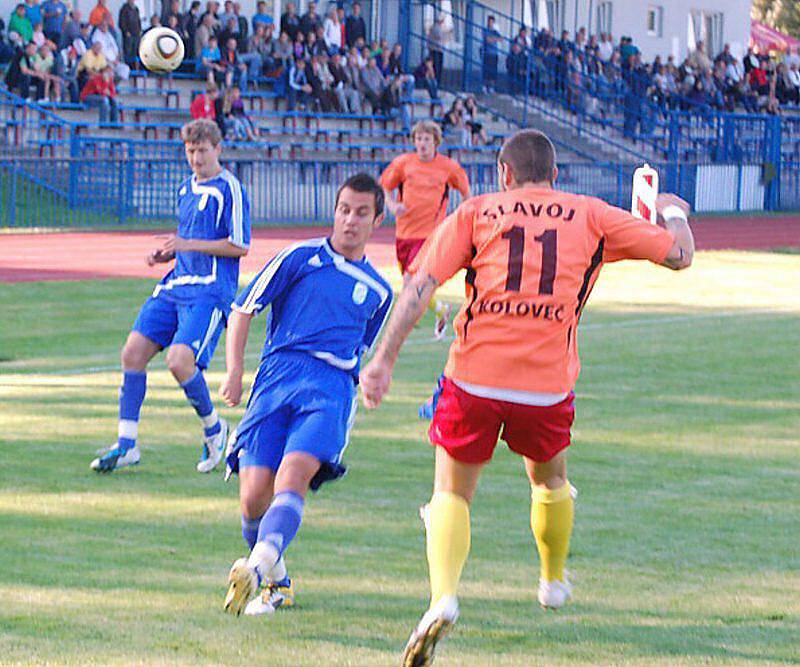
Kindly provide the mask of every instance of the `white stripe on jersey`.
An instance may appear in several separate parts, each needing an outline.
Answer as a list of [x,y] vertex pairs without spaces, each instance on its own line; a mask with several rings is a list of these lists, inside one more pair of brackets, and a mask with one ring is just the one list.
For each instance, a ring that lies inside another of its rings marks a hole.
[[214,308],[212,313],[206,333],[202,342],[196,354],[196,358],[199,359],[203,352],[210,342],[215,332],[218,327],[222,317],[222,312],[218,309]]
[[232,204],[231,217],[231,234],[229,240],[235,245],[242,247],[248,246],[244,243],[243,224],[243,199],[241,185],[237,178],[227,170],[223,170],[221,176],[228,185],[231,193]]
[[163,290],[169,290],[176,286],[192,284],[203,284],[207,285],[215,282],[217,275],[217,257],[212,255],[212,270],[211,274],[205,276],[189,275],[181,276],[173,279],[164,284],[157,284],[151,296],[156,297]]
[[224,207],[224,198],[222,193],[217,188],[198,184],[194,175],[191,178],[191,185],[193,194],[206,195],[214,197],[218,204],[218,207],[216,223],[218,226]]
[[323,237],[299,242],[285,248],[268,263],[263,272],[257,281],[253,286],[244,303],[240,306],[234,303],[232,307],[235,310],[247,314],[253,314],[257,309],[259,305],[257,301],[267,288],[281,266],[284,260],[293,252],[301,248],[316,247],[322,247],[326,241]]
[[334,367],[343,370],[352,370],[357,365],[359,360],[358,357],[354,357],[348,360],[342,359],[328,352],[320,351],[314,351],[316,352],[311,352],[312,356],[324,361]]

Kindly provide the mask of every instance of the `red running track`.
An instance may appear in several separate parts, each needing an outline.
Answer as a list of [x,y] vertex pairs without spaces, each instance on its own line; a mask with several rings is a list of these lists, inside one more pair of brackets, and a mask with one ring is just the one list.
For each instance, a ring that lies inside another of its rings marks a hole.
[[[16,233],[0,234],[0,282],[15,282],[130,277],[159,279],[165,272],[165,266],[148,267],[143,259],[158,243],[154,238],[155,232],[96,232]],[[732,249],[765,250],[781,247],[800,247],[800,216],[771,217],[702,218],[693,224],[698,250]],[[328,230],[324,228],[273,228],[255,230],[250,254],[242,260],[242,272],[254,273],[281,248],[294,241],[324,235]],[[367,249],[367,255],[376,266],[385,267],[394,264],[394,229],[387,226],[376,231]]]

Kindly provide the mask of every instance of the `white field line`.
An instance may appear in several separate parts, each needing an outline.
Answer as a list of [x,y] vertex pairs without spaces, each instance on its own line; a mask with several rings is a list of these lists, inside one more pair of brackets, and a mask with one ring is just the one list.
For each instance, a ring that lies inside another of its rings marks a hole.
[[[768,309],[753,309],[749,310],[736,310],[713,313],[632,319],[583,324],[579,326],[579,332],[598,331],[690,322],[701,320],[710,320],[759,315],[786,316],[800,316],[796,311]],[[119,364],[115,364],[48,371],[36,374],[47,376],[66,376],[109,372],[119,370]],[[454,339],[451,335],[442,340],[438,340],[434,337],[424,338],[411,338],[405,343],[405,347],[444,343],[448,343]],[[260,358],[260,354],[246,356],[247,361],[258,361]],[[0,384],[2,384],[2,375],[0,375]]]

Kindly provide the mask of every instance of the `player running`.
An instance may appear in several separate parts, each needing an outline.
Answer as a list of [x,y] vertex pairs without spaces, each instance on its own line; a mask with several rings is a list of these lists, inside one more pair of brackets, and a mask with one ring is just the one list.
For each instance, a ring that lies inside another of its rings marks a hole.
[[[412,129],[411,136],[416,152],[403,154],[394,159],[381,175],[381,180],[388,210],[396,217],[396,255],[405,280],[408,276],[409,267],[426,240],[445,217],[451,187],[457,189],[465,199],[470,196],[469,181],[463,168],[455,161],[438,153],[437,148],[442,142],[441,128],[434,121],[419,121]],[[434,333],[438,340],[444,337],[451,308],[449,303],[437,301],[435,305],[436,317]],[[399,192],[396,199],[392,194],[395,189]]]
[[[332,237],[299,242],[278,253],[235,300],[226,343],[227,376],[220,390],[228,406],[237,405],[241,399],[244,350],[252,317],[271,305],[266,341],[245,414],[232,437],[227,460],[231,472],[239,472],[243,536],[250,550],[250,557],[237,560],[231,568],[224,607],[229,613],[268,614],[292,592],[282,556],[300,527],[307,491],[344,475],[342,460],[356,412],[356,387],[361,356],[376,339],[392,304],[391,287],[363,255],[368,238],[383,220],[384,197],[381,187],[370,175],[359,174],[348,179],[337,192]],[[254,598],[262,581],[266,586],[261,596]]]
[[196,470],[207,473],[214,469],[223,456],[228,430],[227,423],[216,414],[203,374],[212,357],[238,286],[239,259],[247,253],[250,240],[250,215],[248,198],[238,180],[220,165],[221,135],[216,123],[206,120],[196,120],[185,125],[181,131],[186,157],[193,174],[178,189],[179,228],[146,258],[150,266],[175,260],[175,266],[159,283],[141,309],[121,353],[123,379],[119,394],[118,441],[90,463],[93,470],[106,472],[140,463],[140,452],[137,442],[138,422],[146,388],[146,369],[150,360],[162,349],[167,349],[166,364],[203,423],[202,454]]
[[600,200],[553,190],[557,174],[554,148],[545,134],[523,129],[505,142],[498,159],[498,177],[503,191],[476,197],[466,202],[438,228],[418,258],[375,355],[360,376],[366,407],[376,407],[389,389],[392,370],[401,347],[436,287],[465,267],[466,271],[466,300],[454,323],[458,335],[450,350],[442,388],[428,436],[436,448],[434,491],[427,510],[427,552],[431,589],[430,607],[410,636],[404,655],[405,666],[430,665],[437,640],[446,634],[458,617],[457,587],[470,547],[469,508],[482,466],[490,460],[499,436],[523,458],[532,488],[531,526],[541,561],[538,600],[544,607],[560,608],[572,595],[564,568],[573,524],[573,504],[566,472],[566,454],[574,415],[573,390],[579,371],[576,329],[583,309],[603,263],[625,259],[644,259],[677,270],[690,266],[695,245],[687,221],[688,205],[674,195],[660,195],[657,204],[661,226],[654,226]]

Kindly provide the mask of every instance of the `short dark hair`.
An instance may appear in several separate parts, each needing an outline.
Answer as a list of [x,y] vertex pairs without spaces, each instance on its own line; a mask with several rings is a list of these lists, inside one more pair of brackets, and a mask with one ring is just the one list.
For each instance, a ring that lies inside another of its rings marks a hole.
[[360,172],[348,178],[340,187],[337,191],[335,201],[335,206],[338,206],[338,202],[343,189],[348,188],[359,193],[371,193],[374,195],[375,207],[375,218],[384,212],[384,192],[382,186],[378,183],[374,177],[364,172]]
[[549,138],[543,133],[537,130],[525,129],[517,132],[504,142],[497,159],[511,168],[517,183],[531,182],[535,183],[547,181],[552,182],[556,160],[555,149]]

